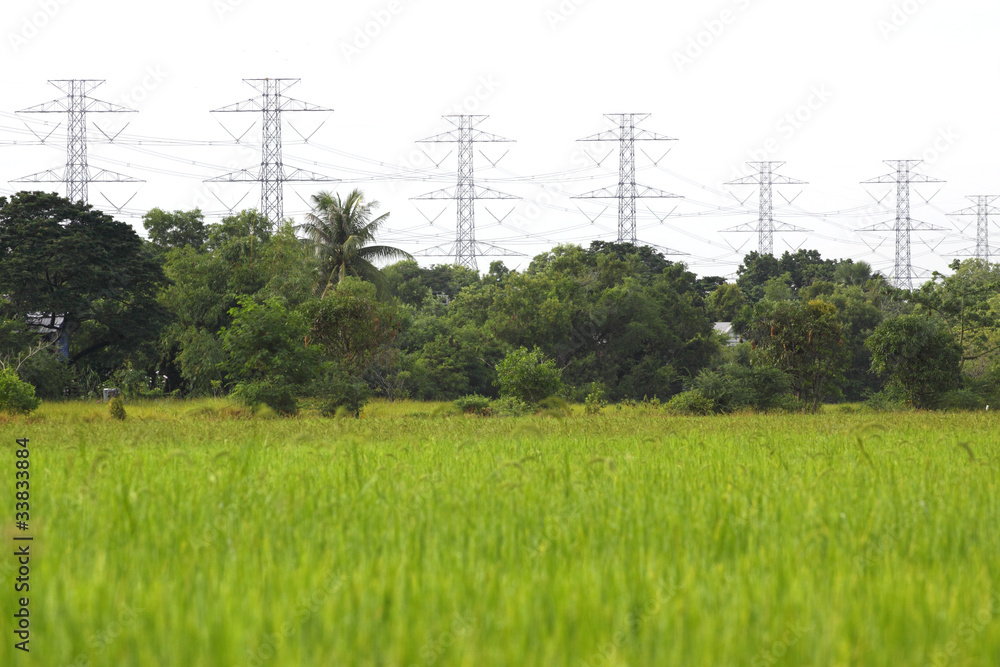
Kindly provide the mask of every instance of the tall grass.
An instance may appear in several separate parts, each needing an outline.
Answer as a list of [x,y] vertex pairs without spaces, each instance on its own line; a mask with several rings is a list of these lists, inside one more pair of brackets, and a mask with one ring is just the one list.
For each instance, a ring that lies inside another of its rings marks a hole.
[[[440,405],[373,403],[360,419],[259,419],[217,400],[194,403],[128,404],[126,422],[113,422],[102,405],[56,404],[0,425],[0,494],[6,553],[13,519],[13,440],[31,437],[33,548],[31,603],[33,637],[30,657],[15,651],[5,610],[0,665],[185,665],[993,665],[1000,654],[999,420],[993,414],[876,416],[856,414],[675,418],[649,408],[609,410],[597,417],[490,419],[456,416]],[[15,599],[6,557],[0,560],[0,604],[11,610]]]

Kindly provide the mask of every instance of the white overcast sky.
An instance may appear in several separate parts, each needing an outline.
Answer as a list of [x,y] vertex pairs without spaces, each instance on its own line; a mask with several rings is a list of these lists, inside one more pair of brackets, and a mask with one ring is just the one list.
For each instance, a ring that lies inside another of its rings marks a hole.
[[[915,187],[913,217],[946,229],[913,236],[913,265],[941,271],[951,259],[941,256],[975,246],[975,220],[944,215],[968,206],[965,196],[1000,193],[1000,125],[996,121],[1000,4],[990,0],[721,0],[702,2],[612,0],[510,0],[490,3],[467,0],[374,0],[349,3],[257,0],[177,0],[165,4],[126,0],[5,0],[1,18],[0,190],[64,190],[60,184],[10,184],[12,179],[65,164],[65,116],[54,114],[24,117],[39,136],[56,129],[44,146],[11,113],[61,96],[47,79],[106,79],[93,96],[135,108],[139,114],[91,114],[90,164],[146,180],[141,184],[90,184],[90,203],[110,211],[132,198],[119,217],[141,228],[140,214],[154,206],[170,210],[200,207],[215,221],[229,207],[254,207],[260,200],[256,185],[203,185],[204,178],[259,164],[260,120],[257,114],[213,114],[209,111],[255,95],[243,78],[301,78],[289,96],[336,110],[332,113],[286,114],[284,163],[344,180],[341,184],[297,183],[285,186],[285,214],[301,218],[310,193],[359,187],[392,215],[387,239],[411,251],[448,244],[455,236],[454,204],[410,200],[454,182],[454,146],[425,146],[441,168],[424,157],[415,141],[446,130],[443,113],[489,114],[481,129],[517,140],[512,144],[481,144],[476,163],[477,183],[524,198],[477,204],[477,239],[526,254],[504,259],[509,267],[521,266],[556,243],[616,239],[617,203],[569,199],[573,195],[618,184],[617,146],[575,141],[605,129],[605,113],[650,113],[642,127],[680,140],[637,145],[639,183],[685,196],[682,200],[640,201],[639,239],[690,254],[679,258],[701,275],[728,275],[757,243],[756,235],[719,232],[757,218],[754,189],[725,186],[751,158],[786,161],[780,172],[810,184],[776,190],[777,218],[811,231],[775,236],[775,251],[817,247],[825,256],[863,259],[890,274],[894,257],[893,236],[856,231],[894,216],[894,191],[879,209],[860,182],[890,172],[883,160],[925,158],[920,172],[948,181],[929,205],[922,202],[941,186]],[[111,135],[121,129],[131,145],[107,145],[95,124]],[[172,141],[134,146],[136,136]],[[423,264],[448,262],[447,258],[421,257]],[[225,128],[247,142],[235,147]],[[867,186],[879,198],[890,186]],[[319,129],[305,146],[295,131],[307,136]]]

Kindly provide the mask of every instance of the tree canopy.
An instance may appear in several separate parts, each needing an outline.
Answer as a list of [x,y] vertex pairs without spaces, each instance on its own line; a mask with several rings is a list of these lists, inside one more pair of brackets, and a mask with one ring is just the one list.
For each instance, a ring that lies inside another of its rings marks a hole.
[[[864,261],[824,259],[816,250],[745,256],[735,283],[716,276],[699,276],[650,247],[594,240],[589,246],[559,245],[534,257],[524,270],[512,270],[495,260],[484,274],[452,264],[422,266],[402,251],[379,241],[388,216],[356,189],[346,195],[318,192],[304,224],[274,224],[252,209],[208,225],[200,211],[150,211],[142,220],[149,240],[142,240],[130,226],[93,209],[46,193],[23,193],[0,200],[0,361],[13,369],[44,398],[92,393],[109,382],[131,394],[192,396],[230,393],[248,403],[264,402],[280,412],[294,413],[303,399],[319,400],[325,414],[354,413],[369,395],[448,401],[475,394],[480,402],[503,393],[533,402],[550,390],[569,400],[659,400],[696,413],[797,408],[816,410],[822,402],[871,400],[873,405],[900,400],[920,408],[1000,401],[1000,274],[996,266],[973,260],[954,264],[950,275],[939,274],[915,291],[896,290]],[[65,335],[70,339],[67,359],[45,343]],[[715,322],[732,322],[733,336],[716,333]]]

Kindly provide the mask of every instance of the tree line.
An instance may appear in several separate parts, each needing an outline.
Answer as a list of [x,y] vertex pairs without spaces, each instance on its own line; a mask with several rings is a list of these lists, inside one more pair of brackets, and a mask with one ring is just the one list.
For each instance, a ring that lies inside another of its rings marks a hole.
[[[735,281],[698,276],[649,247],[595,241],[588,247],[563,244],[535,257],[524,271],[512,271],[497,261],[483,274],[452,264],[421,267],[403,251],[377,242],[389,214],[376,215],[378,205],[356,190],[345,197],[326,192],[312,196],[313,210],[300,226],[288,221],[276,228],[252,209],[207,225],[200,211],[150,211],[143,220],[148,239],[103,213],[52,194],[26,191],[0,200],[0,396],[30,393],[46,400],[96,396],[104,386],[116,386],[128,397],[229,395],[249,405],[266,404],[287,415],[309,404],[327,414],[356,413],[370,397],[462,402],[470,411],[523,410],[553,395],[597,409],[607,402],[656,400],[675,412],[705,414],[739,410],[816,409],[823,403],[864,401],[879,407],[980,408],[996,400],[1000,385],[1000,267],[975,260],[959,262],[914,291],[896,289],[864,262],[824,259],[814,250],[745,256]],[[715,322],[732,322],[732,335],[718,332]]]

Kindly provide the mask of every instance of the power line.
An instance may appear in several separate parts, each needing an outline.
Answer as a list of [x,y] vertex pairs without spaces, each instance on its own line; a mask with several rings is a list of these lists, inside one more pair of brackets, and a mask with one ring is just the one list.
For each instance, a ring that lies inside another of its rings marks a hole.
[[[620,162],[619,167],[619,184],[616,192],[605,188],[579,195],[575,199],[617,199],[619,208],[618,219],[618,242],[636,244],[636,200],[642,198],[681,198],[680,196],[651,187],[637,185],[635,178],[635,141],[677,141],[672,138],[642,129],[637,130],[636,126],[650,116],[650,114],[627,113],[629,114],[610,114],[605,117],[619,125],[616,129],[609,130],[578,140],[582,142],[596,142],[617,141],[619,145]],[[664,248],[670,254],[684,254]]]
[[965,216],[975,215],[977,219],[977,243],[975,248],[952,254],[952,256],[972,256],[988,263],[990,260],[992,249],[989,242],[989,227],[991,215],[1000,214],[1000,209],[992,205],[1000,196],[988,195],[966,197],[971,201],[975,203],[975,207],[964,209],[948,215]]
[[263,115],[262,132],[262,155],[260,169],[253,174],[247,168],[205,181],[207,182],[261,182],[261,200],[260,213],[274,226],[280,225],[284,215],[283,198],[283,183],[290,181],[329,182],[336,180],[319,174],[297,168],[287,174],[282,160],[282,112],[297,111],[333,111],[308,103],[286,97],[283,93],[301,80],[299,79],[243,79],[246,83],[258,91],[260,96],[214,110],[213,113],[239,112],[259,112]]
[[809,230],[775,220],[773,209],[773,185],[805,185],[805,182],[776,174],[773,171],[786,163],[766,160],[765,162],[748,162],[747,164],[756,169],[758,173],[725,184],[728,185],[757,185],[759,189],[758,211],[759,215],[757,224],[749,223],[724,230],[724,232],[757,232],[759,244],[758,251],[760,255],[773,255],[773,238],[775,232],[804,232]]
[[897,288],[913,290],[913,279],[922,276],[916,275],[912,264],[911,243],[911,231],[943,231],[945,229],[912,219],[910,212],[910,184],[915,183],[944,183],[945,181],[914,173],[914,168],[923,162],[920,160],[896,160],[885,162],[895,170],[891,173],[861,183],[866,184],[896,184],[897,202],[895,221],[879,223],[860,231],[885,232],[894,232],[896,236],[895,264],[891,278]]
[[421,140],[417,143],[458,143],[458,160],[457,183],[454,191],[448,188],[414,198],[418,200],[432,200],[453,199],[457,201],[457,223],[456,240],[453,246],[447,248],[440,246],[416,254],[430,256],[454,256],[455,264],[478,270],[477,256],[515,256],[521,253],[508,251],[493,245],[478,242],[475,233],[475,203],[477,199],[519,199],[514,196],[491,189],[475,185],[474,170],[474,147],[477,142],[505,143],[514,141],[479,130],[479,125],[489,117],[481,115],[449,115],[442,117],[456,127],[452,130]]
[[87,149],[86,113],[112,113],[135,112],[129,108],[89,97],[89,93],[104,83],[103,80],[78,80],[51,80],[48,82],[65,93],[65,97],[22,110],[17,113],[68,113],[67,140],[67,159],[65,169],[61,174],[51,169],[17,179],[12,182],[62,182],[66,184],[66,198],[73,202],[88,203],[88,183],[93,182],[143,182],[138,179],[103,169],[94,172],[89,169]]

